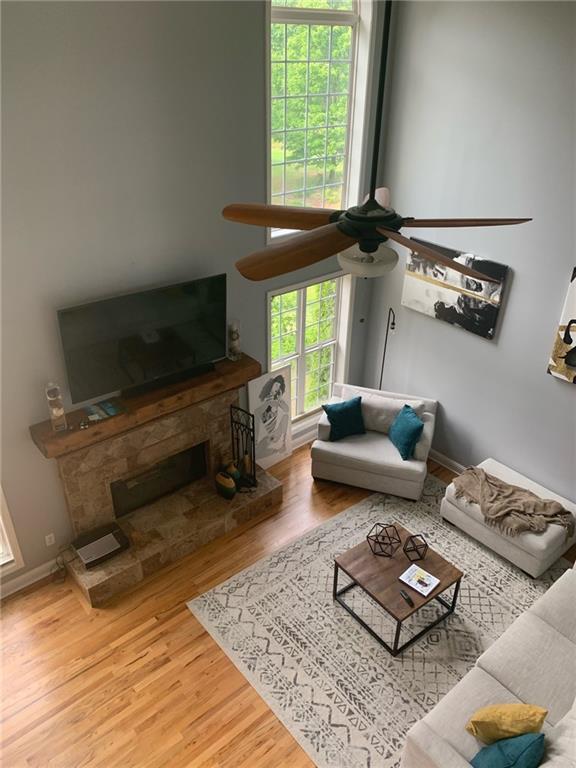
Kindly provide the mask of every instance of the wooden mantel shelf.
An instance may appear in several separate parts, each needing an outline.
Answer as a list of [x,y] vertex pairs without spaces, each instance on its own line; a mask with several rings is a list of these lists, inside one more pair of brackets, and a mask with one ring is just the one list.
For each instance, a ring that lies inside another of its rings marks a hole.
[[247,355],[243,355],[239,361],[233,362],[227,359],[216,363],[215,370],[180,383],[156,389],[143,395],[131,398],[118,398],[125,410],[120,414],[99,422],[95,422],[85,429],[80,429],[80,423],[86,420],[86,415],[82,408],[66,414],[69,427],[66,432],[54,432],[49,420],[31,426],[30,431],[33,441],[46,458],[56,458],[87,447],[132,429],[159,417],[182,409],[215,396],[229,390],[237,389],[245,385],[248,381],[261,375],[261,364]]

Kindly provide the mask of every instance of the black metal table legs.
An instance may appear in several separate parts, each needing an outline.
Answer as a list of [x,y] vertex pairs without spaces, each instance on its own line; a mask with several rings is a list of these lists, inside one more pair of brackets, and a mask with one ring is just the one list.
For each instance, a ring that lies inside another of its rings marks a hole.
[[333,591],[333,599],[339,603],[343,608],[393,656],[397,656],[419,639],[431,629],[447,618],[455,609],[460,587],[460,578],[455,584],[451,603],[447,602],[440,594],[434,598],[447,610],[400,646],[399,643],[403,621],[396,621],[396,628],[392,647],[368,625],[342,598],[345,593],[355,587],[363,588],[355,580],[338,590],[339,567],[336,562],[334,566]]

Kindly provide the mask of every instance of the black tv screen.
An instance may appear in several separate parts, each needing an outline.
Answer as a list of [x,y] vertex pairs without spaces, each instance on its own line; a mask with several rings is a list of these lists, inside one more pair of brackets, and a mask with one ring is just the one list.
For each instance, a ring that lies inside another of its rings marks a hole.
[[226,274],[125,295],[59,310],[58,317],[72,402],[81,402],[122,390],[126,391],[153,382],[170,381],[187,372],[191,373],[226,356]]

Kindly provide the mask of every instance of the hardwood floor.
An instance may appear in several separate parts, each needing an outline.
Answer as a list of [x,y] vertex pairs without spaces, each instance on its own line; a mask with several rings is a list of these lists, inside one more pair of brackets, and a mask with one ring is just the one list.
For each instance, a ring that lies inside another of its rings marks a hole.
[[[187,768],[191,766],[236,768],[313,767],[313,763],[184,605],[187,601],[371,494],[369,491],[311,479],[307,445],[271,471],[284,482],[284,500],[275,515],[258,518],[166,569],[102,609],[88,609],[70,583],[50,583],[7,599],[2,606],[2,725],[0,763],[6,768],[99,768]],[[430,461],[430,471],[449,483],[454,473]]]

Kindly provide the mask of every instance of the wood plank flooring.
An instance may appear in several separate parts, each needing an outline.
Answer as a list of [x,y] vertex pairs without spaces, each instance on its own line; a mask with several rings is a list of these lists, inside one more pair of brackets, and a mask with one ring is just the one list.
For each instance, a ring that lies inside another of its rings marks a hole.
[[[258,518],[169,567],[102,609],[88,609],[70,582],[48,583],[7,599],[2,606],[2,699],[0,764],[5,768],[216,768],[312,768],[313,763],[184,605],[187,601],[371,494],[367,491],[324,481],[314,482],[310,475],[309,449],[306,445],[271,471],[284,483],[284,501],[273,516]],[[454,473],[430,461],[430,471],[449,483]]]

